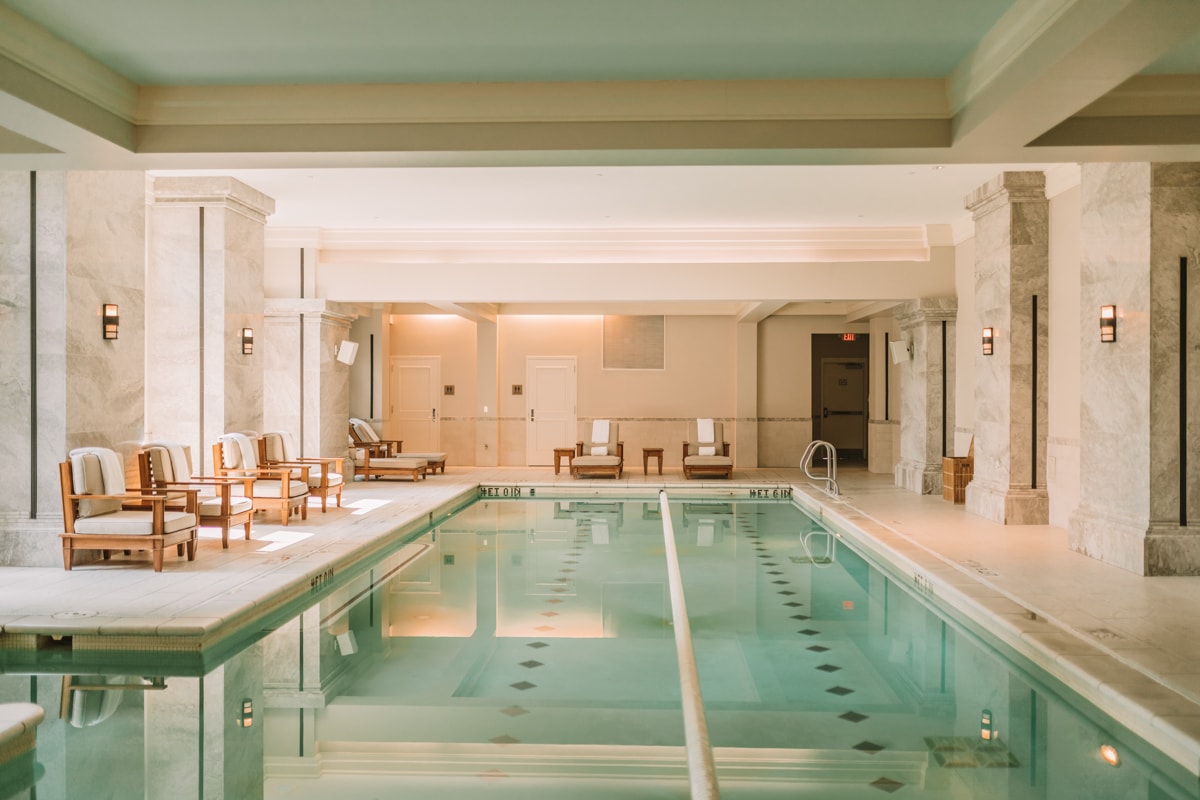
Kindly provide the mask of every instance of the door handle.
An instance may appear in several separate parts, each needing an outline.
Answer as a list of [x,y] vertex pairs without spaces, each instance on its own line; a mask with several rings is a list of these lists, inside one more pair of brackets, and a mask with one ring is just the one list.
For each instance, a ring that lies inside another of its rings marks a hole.
[[828,418],[829,414],[829,409],[827,408],[823,408],[823,418]]
[[530,412],[530,422],[533,422],[535,418],[535,413],[533,409],[531,409]]
[[432,418],[435,422],[437,418],[437,409],[433,407],[432,412]]

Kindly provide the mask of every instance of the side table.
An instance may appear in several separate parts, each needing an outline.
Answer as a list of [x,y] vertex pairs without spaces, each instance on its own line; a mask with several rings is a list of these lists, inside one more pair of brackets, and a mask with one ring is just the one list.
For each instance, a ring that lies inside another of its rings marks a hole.
[[560,474],[560,469],[561,459],[565,457],[570,465],[576,452],[575,447],[566,447],[564,448],[554,448],[554,470],[555,474]]
[[642,448],[643,460],[643,466],[644,474],[648,475],[648,462],[650,458],[655,458],[657,462],[658,475],[662,475],[662,467],[664,448],[648,447]]

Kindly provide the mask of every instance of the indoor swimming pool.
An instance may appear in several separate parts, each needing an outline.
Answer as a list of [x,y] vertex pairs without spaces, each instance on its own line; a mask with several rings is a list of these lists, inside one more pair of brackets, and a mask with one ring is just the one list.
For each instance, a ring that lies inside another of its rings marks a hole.
[[[656,499],[592,497],[535,500],[483,497],[449,517],[395,541],[387,554],[353,572],[312,582],[310,596],[264,627],[249,629],[224,647],[218,663],[173,661],[161,652],[84,654],[46,647],[33,656],[3,653],[0,700],[38,702],[48,717],[39,729],[35,777],[21,785],[0,783],[0,798],[476,798],[684,798],[688,796],[681,693],[660,506]],[[917,584],[786,500],[686,497],[671,501],[670,514],[715,765],[723,798],[1075,798],[1196,798],[1198,779],[1016,653]]]

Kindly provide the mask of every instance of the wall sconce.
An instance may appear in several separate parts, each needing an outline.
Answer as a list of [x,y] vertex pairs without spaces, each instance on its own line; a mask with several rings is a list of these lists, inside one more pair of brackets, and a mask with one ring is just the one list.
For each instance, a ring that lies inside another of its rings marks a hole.
[[982,330],[982,354],[986,356],[994,355],[993,354],[994,331],[992,327],[984,327]]
[[981,739],[985,741],[991,741],[996,738],[996,734],[993,725],[991,709],[982,709],[981,722]]
[[253,337],[254,333],[252,328],[246,327],[241,330],[241,351],[243,355],[249,355],[253,354]]
[[253,713],[252,700],[248,698],[242,701],[240,714],[237,723],[238,727],[249,728],[253,726]]
[[102,323],[103,339],[108,340],[116,340],[118,336],[119,320],[117,304],[105,303],[102,307]]
[[1115,342],[1116,338],[1115,315],[1115,305],[1103,305],[1100,310],[1100,342],[1107,343]]

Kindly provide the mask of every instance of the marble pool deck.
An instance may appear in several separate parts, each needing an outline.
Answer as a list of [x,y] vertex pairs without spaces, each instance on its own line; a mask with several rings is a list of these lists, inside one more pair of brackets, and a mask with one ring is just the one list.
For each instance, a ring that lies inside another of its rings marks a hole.
[[64,570],[57,568],[0,567],[0,647],[27,646],[38,635],[106,638],[114,647],[152,635],[202,643],[210,633],[252,616],[277,597],[378,545],[395,527],[427,520],[431,512],[477,493],[479,486],[537,485],[583,493],[681,486],[741,494],[754,487],[795,487],[804,505],[817,506],[836,529],[841,521],[867,533],[868,549],[881,545],[918,590],[942,596],[958,608],[974,608],[1000,638],[1025,653],[1036,654],[1047,669],[1195,774],[1200,774],[1200,596],[1200,577],[1144,578],[1068,550],[1066,530],[1047,526],[1002,526],[969,514],[962,506],[896,489],[889,477],[844,468],[839,475],[844,497],[835,502],[814,488],[798,469],[735,470],[732,480],[684,481],[679,469],[644,476],[638,467],[618,479],[577,480],[548,468],[452,468],[422,481],[359,481],[346,486],[343,509],[311,507],[307,521],[296,520],[285,527],[260,514],[249,542],[232,533],[228,551],[205,530],[195,562],[167,555],[163,573],[154,573],[145,554]]

